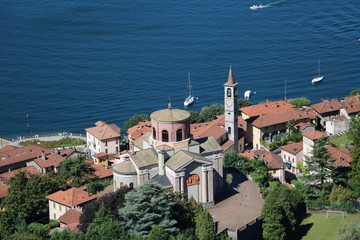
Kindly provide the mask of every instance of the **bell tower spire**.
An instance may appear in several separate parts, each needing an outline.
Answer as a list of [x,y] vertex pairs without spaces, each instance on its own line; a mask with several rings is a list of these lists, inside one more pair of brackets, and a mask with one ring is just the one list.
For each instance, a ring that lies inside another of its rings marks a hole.
[[228,78],[227,82],[224,85],[224,107],[225,129],[228,133],[229,140],[233,141],[235,150],[236,152],[238,149],[238,118],[237,95],[237,83],[234,82],[234,80],[232,72],[232,67],[230,66]]

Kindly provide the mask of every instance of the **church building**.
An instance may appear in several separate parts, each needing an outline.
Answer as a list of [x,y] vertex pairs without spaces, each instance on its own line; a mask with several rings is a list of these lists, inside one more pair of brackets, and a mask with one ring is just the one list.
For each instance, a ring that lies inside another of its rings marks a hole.
[[[130,142],[130,148],[129,152],[120,156],[120,160],[113,167],[114,189],[118,189],[124,186],[137,187],[141,185],[146,181],[151,180],[157,181],[166,188],[176,191],[186,193],[189,197],[193,197],[196,201],[207,206],[213,205],[215,195],[223,190],[224,183],[223,176],[223,149],[213,136],[194,139],[190,133],[190,112],[176,108],[175,110],[169,102],[168,108],[156,111],[150,115],[151,121],[151,131],[147,132],[132,142]],[[232,77],[232,71],[230,67],[229,77],[227,82],[224,86],[225,90],[225,128],[228,132],[229,138],[236,144],[238,139],[237,130],[237,94],[236,85]]]

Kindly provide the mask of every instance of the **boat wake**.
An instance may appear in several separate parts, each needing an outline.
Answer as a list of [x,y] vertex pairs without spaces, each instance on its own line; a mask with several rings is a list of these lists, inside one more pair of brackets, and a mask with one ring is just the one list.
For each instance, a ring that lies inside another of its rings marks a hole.
[[253,5],[249,8],[252,10],[257,10],[261,8],[266,8],[274,6],[285,1],[286,0],[282,0],[278,1],[266,4]]

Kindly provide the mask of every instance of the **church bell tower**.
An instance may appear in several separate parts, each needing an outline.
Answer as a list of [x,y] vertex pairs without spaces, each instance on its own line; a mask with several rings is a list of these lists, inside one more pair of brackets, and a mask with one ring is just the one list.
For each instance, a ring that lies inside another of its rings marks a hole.
[[230,67],[228,79],[228,80],[224,85],[224,95],[225,93],[224,102],[224,107],[225,129],[228,133],[228,136],[230,140],[234,142],[234,147],[237,152],[238,150],[238,117],[237,96],[237,83],[235,83],[233,78],[231,65]]

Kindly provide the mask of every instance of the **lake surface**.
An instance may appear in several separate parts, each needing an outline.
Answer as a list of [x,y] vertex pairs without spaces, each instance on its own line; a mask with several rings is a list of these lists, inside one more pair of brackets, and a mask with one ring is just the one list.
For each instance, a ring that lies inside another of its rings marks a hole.
[[[0,137],[23,136],[31,132],[35,133],[61,131],[81,132],[99,119],[121,126],[132,114],[149,113],[167,107],[170,98],[174,108],[183,108],[183,102],[187,94],[188,71],[190,71],[194,94],[200,99],[190,109],[198,112],[204,104],[223,103],[223,85],[226,81],[230,64],[241,95],[247,90],[257,91],[251,99],[252,103],[283,99],[285,92],[285,81],[287,81],[287,98],[306,96],[314,103],[326,99],[345,97],[352,89],[360,88],[360,32],[360,1],[327,1],[323,0],[281,1],[246,0],[242,1],[158,1],[73,0],[65,1],[1,0],[0,5]],[[323,82],[314,86],[310,82],[317,73],[317,63],[321,58],[321,72],[325,77]],[[248,8],[252,5],[260,3],[269,7],[253,11]],[[29,114],[30,130],[27,129],[26,114]]]

